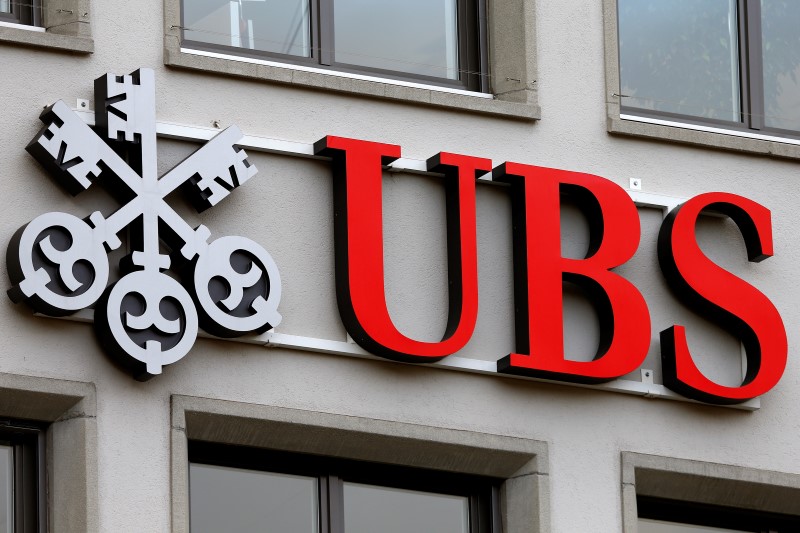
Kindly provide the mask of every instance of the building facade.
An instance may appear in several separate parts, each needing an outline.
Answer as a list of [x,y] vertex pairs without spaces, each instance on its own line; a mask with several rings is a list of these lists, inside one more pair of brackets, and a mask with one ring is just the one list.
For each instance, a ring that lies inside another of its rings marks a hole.
[[[800,514],[800,367],[797,361],[800,287],[794,282],[800,239],[793,227],[800,142],[800,10],[780,1],[663,2],[506,0],[385,3],[327,0],[270,5],[258,1],[164,0],[156,3],[86,0],[0,1],[1,232],[7,244],[0,366],[1,531],[120,532],[256,531],[246,521],[277,531],[649,532],[686,531],[664,521],[748,531],[796,531]],[[257,300],[270,317],[239,327]],[[686,378],[680,332],[684,330],[695,378]],[[135,204],[139,210],[117,226],[113,215]],[[236,242],[244,267],[217,242]]]

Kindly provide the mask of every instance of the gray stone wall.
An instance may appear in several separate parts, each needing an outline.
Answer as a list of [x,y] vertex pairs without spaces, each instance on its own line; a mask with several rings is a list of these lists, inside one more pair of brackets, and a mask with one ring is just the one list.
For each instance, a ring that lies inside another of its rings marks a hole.
[[[748,197],[772,209],[776,256],[760,264],[747,263],[742,240],[733,224],[714,218],[703,225],[699,237],[708,254],[765,292],[782,314],[789,337],[789,362],[780,385],[761,399],[761,409],[751,412],[518,380],[261,346],[201,339],[187,357],[150,382],[140,383],[116,368],[96,345],[91,327],[81,323],[33,317],[25,308],[0,299],[0,372],[93,384],[96,392],[96,505],[88,522],[108,532],[172,531],[175,497],[173,466],[182,459],[174,448],[172,398],[178,395],[436,428],[449,440],[452,430],[546,444],[549,503],[544,510],[554,533],[623,530],[621,451],[655,455],[800,475],[796,454],[800,415],[799,309],[800,285],[792,281],[800,260],[800,234],[796,230],[798,161],[608,134],[603,9],[601,3],[572,0],[535,2],[536,81],[542,120],[532,121],[164,66],[164,41],[168,32],[160,2],[94,1],[89,6],[94,53],[81,55],[0,41],[0,243],[7,243],[15,230],[43,211],[62,211],[81,216],[116,206],[102,190],[91,190],[73,199],[56,186],[23,148],[38,130],[40,109],[61,98],[73,108],[77,99],[93,99],[93,79],[107,72],[125,74],[141,66],[156,69],[158,121],[204,127],[237,124],[245,134],[310,143],[330,134],[402,145],[404,156],[420,160],[445,151],[598,174],[626,188],[631,178],[639,178],[645,192],[683,198],[710,191],[726,191]],[[214,209],[197,216],[182,199],[173,200],[190,221],[207,225],[215,236],[242,235],[259,242],[275,258],[283,277],[282,333],[344,341],[346,337],[336,306],[333,274],[332,186],[329,168],[324,162],[265,154],[252,154],[260,174]],[[387,300],[400,330],[419,339],[437,340],[445,326],[447,294],[443,188],[435,179],[394,173],[384,179]],[[475,336],[460,355],[496,361],[513,349],[513,316],[510,201],[505,189],[478,185],[480,312]],[[643,234],[639,254],[619,271],[644,291],[654,319],[649,363],[658,372],[658,331],[676,322],[687,326],[704,370],[723,382],[736,379],[741,357],[737,341],[681,306],[667,291],[654,254],[659,211],[642,209]],[[590,350],[597,326],[585,302],[571,297],[567,317],[568,351],[577,354]],[[578,255],[586,247],[586,226],[577,212],[566,208],[565,251]],[[165,171],[196,147],[193,143],[162,140],[160,170]]]

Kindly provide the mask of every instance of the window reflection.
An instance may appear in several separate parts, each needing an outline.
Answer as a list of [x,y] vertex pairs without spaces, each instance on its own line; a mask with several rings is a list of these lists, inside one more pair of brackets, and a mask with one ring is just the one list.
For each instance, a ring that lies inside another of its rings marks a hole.
[[469,533],[469,503],[467,497],[398,489],[344,482],[344,507],[345,527],[346,533],[406,533],[411,532],[460,533]]
[[720,120],[741,122],[740,110],[737,0],[619,0],[619,33],[622,104],[626,106]]
[[282,451],[189,441],[189,492],[191,533],[410,533],[491,533],[499,516],[497,492],[500,480],[476,476]]
[[457,0],[406,0],[399,2],[392,0],[334,0],[335,38],[334,52],[336,62],[450,79],[459,79],[458,64]]
[[292,533],[315,533],[319,530],[317,478],[190,463],[190,520],[192,533],[244,533],[267,532]]
[[183,2],[184,34],[186,39],[210,44],[305,57],[311,57],[311,21],[309,0],[187,0]]
[[800,1],[762,0],[762,46],[764,75],[765,123],[768,127],[800,131],[800,30]]

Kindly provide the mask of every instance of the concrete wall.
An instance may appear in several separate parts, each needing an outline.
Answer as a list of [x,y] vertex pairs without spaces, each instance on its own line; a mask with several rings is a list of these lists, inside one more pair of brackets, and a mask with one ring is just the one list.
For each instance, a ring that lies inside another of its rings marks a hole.
[[[90,326],[32,316],[26,308],[0,300],[0,372],[93,383],[96,389],[98,530],[113,532],[169,531],[171,527],[170,403],[172,395],[211,398],[544,441],[548,450],[550,531],[561,533],[622,530],[621,452],[628,451],[800,474],[795,445],[800,432],[799,287],[792,279],[800,259],[800,234],[795,230],[798,161],[610,135],[607,131],[602,8],[597,1],[536,1],[540,121],[530,122],[168,68],[163,63],[164,25],[160,2],[93,1],[90,8],[94,54],[81,55],[0,43],[0,199],[0,242],[7,242],[17,228],[47,210],[84,216],[98,208],[107,212],[116,204],[102,191],[90,191],[72,199],[56,186],[23,148],[38,130],[40,109],[61,98],[72,107],[77,98],[93,99],[93,79],[107,72],[122,74],[143,66],[156,70],[158,121],[201,126],[237,124],[246,134],[312,143],[328,133],[402,145],[405,157],[421,159],[446,151],[598,174],[626,187],[632,177],[641,179],[644,191],[685,198],[708,191],[726,191],[746,196],[772,209],[776,256],[760,264],[747,264],[742,240],[731,223],[709,220],[699,235],[710,254],[770,296],[784,318],[790,344],[789,363],[781,383],[761,400],[761,410],[749,412],[508,379],[201,339],[187,357],[147,383],[139,383],[116,368],[97,346]],[[243,235],[258,241],[275,258],[283,277],[282,332],[344,341],[335,299],[333,272],[332,187],[329,167],[323,162],[254,153],[259,175],[214,209],[197,216],[179,197],[173,201],[190,220],[207,224],[214,236]],[[431,178],[394,174],[385,178],[387,297],[396,324],[409,335],[435,341],[446,321],[446,270],[443,189]],[[505,190],[481,185],[478,194],[481,300],[478,327],[463,355],[492,361],[506,355],[513,348],[513,319],[510,206]],[[656,265],[655,240],[660,214],[643,209],[643,240],[636,258],[619,270],[643,289],[653,314],[651,364],[657,365],[657,332],[677,321],[691,328],[690,342],[708,354],[700,365],[721,381],[733,380],[740,355],[736,341],[681,307],[668,292]],[[577,352],[591,344],[593,319],[579,298],[570,303],[568,348]],[[585,248],[585,223],[569,209],[567,250],[576,254]],[[160,170],[166,170],[197,145],[162,140]]]

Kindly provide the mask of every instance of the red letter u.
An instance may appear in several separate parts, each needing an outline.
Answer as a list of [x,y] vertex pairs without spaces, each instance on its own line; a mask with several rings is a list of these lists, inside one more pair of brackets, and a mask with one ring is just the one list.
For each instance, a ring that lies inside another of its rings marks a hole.
[[412,339],[399,332],[393,323],[387,308],[384,283],[382,212],[382,167],[400,157],[400,146],[329,136],[315,143],[315,153],[332,158],[334,184],[334,221],[337,299],[341,317],[350,336],[361,346],[376,355],[403,362],[434,362],[459,350],[469,341],[475,327],[478,306],[476,228],[475,178],[491,170],[490,160],[445,153],[439,154],[428,161],[428,170],[444,174],[446,193],[449,294],[449,310],[446,330],[440,342],[425,342]]

